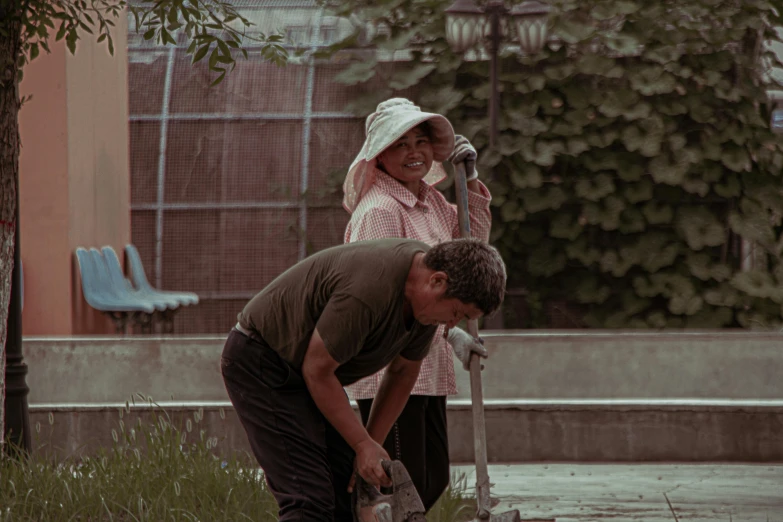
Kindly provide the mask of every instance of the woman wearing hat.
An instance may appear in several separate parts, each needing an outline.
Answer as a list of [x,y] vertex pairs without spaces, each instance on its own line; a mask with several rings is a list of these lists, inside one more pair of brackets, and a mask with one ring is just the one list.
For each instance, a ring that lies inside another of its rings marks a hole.
[[[462,161],[475,163],[477,153],[466,138],[455,135],[450,122],[441,115],[423,112],[409,100],[397,98],[382,102],[366,121],[366,142],[350,168],[345,180],[343,205],[351,215],[343,241],[350,242],[395,237],[415,239],[434,245],[460,236],[456,208],[433,186],[447,177],[441,162],[448,160],[455,165]],[[441,325],[422,364],[418,380],[405,407],[384,443],[384,447],[391,457],[404,463],[427,510],[435,503],[448,485],[450,478],[446,414],[446,396],[457,393],[452,352],[458,357],[466,370],[471,351],[486,357],[486,352],[479,342],[458,327],[448,330]],[[490,193],[474,171],[468,179],[468,196],[472,235],[487,242],[491,226]],[[375,396],[383,375],[382,371],[347,387],[348,395],[358,402],[363,422],[367,424]]]

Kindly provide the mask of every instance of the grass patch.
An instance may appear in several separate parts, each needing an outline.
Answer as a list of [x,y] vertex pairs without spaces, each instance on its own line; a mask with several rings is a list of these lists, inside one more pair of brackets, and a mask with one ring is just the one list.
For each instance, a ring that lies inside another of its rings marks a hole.
[[467,482],[467,477],[463,472],[458,475],[452,473],[451,484],[431,509],[427,515],[427,522],[467,522],[474,519],[477,511],[477,505],[475,497],[468,496],[469,486]]
[[[88,456],[60,458],[50,456],[44,447],[31,454],[0,458],[0,522],[28,522],[57,521],[80,522],[116,521],[129,522],[240,521],[269,522],[276,521],[277,506],[260,473],[248,465],[248,456],[243,453],[227,458],[216,455],[218,440],[200,427],[201,411],[176,423],[164,409],[150,402],[152,414],[130,420],[131,404],[118,412],[119,418],[112,432],[113,445]],[[475,512],[475,502],[464,498],[466,480],[464,476],[453,478],[453,483],[427,517],[429,522],[461,522],[470,520]]]

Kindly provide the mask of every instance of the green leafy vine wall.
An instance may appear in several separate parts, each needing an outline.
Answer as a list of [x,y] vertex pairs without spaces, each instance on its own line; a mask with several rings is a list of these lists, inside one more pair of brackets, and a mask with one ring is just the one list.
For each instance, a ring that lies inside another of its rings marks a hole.
[[546,303],[566,302],[578,326],[621,328],[779,327],[783,322],[783,141],[770,130],[769,77],[765,72],[773,58],[764,43],[778,38],[773,28],[782,25],[783,2],[707,0],[671,1],[641,0],[554,0],[550,44],[536,57],[520,57],[512,48],[502,51],[500,139],[495,151],[488,148],[489,63],[453,54],[444,38],[446,0],[342,0],[332,6],[338,14],[372,22],[387,29],[339,43],[332,51],[363,44],[382,53],[409,48],[411,61],[392,67],[369,52],[355,58],[338,77],[344,84],[380,84],[351,105],[356,114],[367,115],[378,101],[394,95],[409,95],[425,109],[443,113],[479,148],[479,170],[493,192],[493,243],[501,250],[509,269],[509,288],[525,288],[528,312],[525,327],[547,327]]

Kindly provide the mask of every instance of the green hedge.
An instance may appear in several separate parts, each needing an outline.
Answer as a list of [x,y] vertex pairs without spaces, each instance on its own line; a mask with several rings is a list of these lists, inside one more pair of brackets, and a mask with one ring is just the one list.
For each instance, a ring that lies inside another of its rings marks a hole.
[[[423,108],[444,113],[479,149],[479,168],[492,187],[494,216],[492,241],[503,253],[510,271],[510,288],[525,287],[530,311],[525,327],[547,326],[543,303],[567,300],[584,326],[618,328],[775,327],[783,323],[783,276],[781,222],[783,211],[783,146],[770,129],[767,94],[772,82],[764,72],[773,58],[762,42],[775,40],[783,2],[704,0],[684,2],[645,0],[555,0],[551,34],[556,37],[538,57],[521,57],[510,51],[502,52],[500,138],[497,150],[489,150],[486,110],[489,96],[488,61],[469,61],[451,52],[444,36],[445,10],[450,0],[341,0],[333,6],[338,13],[381,23],[391,30],[374,36],[372,43],[382,50],[412,49],[412,61],[392,65],[362,58],[349,65],[338,79],[349,85],[381,84],[351,105],[357,114],[368,115],[380,99],[409,93]],[[743,238],[757,245],[752,270],[742,270]],[[352,38],[332,49],[357,45]]]

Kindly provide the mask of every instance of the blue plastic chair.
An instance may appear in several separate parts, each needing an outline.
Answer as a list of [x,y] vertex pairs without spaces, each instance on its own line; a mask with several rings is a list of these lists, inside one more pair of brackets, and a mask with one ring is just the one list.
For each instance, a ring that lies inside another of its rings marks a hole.
[[147,313],[151,313],[155,312],[157,308],[154,303],[140,299],[130,294],[126,288],[117,287],[113,284],[105,261],[101,253],[96,248],[90,248],[89,253],[93,260],[93,265],[97,279],[104,293],[117,302],[127,306],[136,308]]
[[135,288],[140,291],[146,292],[150,292],[177,299],[184,305],[194,305],[199,303],[199,299],[198,295],[192,292],[168,291],[155,289],[148,281],[140,256],[136,247],[129,243],[125,248],[126,257],[131,271],[131,279]]
[[131,301],[126,301],[116,298],[106,277],[102,277],[92,255],[86,249],[79,247],[76,252],[82,283],[82,287],[85,299],[90,306],[102,312],[135,312],[152,313],[156,309],[150,304],[135,300]]
[[155,308],[150,304],[138,301],[124,301],[117,298],[104,278],[100,276],[93,257],[86,249],[80,247],[75,250],[82,284],[83,295],[89,306],[108,315],[113,320],[117,333],[125,333],[128,320],[134,320],[143,324],[145,319],[150,317]]
[[114,249],[110,246],[104,246],[101,250],[112,286],[128,294],[132,297],[144,301],[148,301],[153,304],[157,310],[164,311],[168,309],[173,310],[180,306],[180,301],[157,293],[134,289],[129,280],[125,277],[118,257]]

